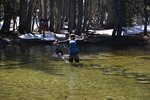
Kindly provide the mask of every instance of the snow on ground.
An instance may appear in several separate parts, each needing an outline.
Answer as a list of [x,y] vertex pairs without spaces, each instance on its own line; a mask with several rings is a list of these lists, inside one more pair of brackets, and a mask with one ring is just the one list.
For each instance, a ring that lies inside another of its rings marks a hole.
[[64,34],[56,34],[55,33],[56,37],[61,38],[65,38],[67,36]]
[[[48,31],[45,31],[45,35],[43,38],[43,34],[38,34],[34,33],[36,34],[27,33],[23,35],[20,35],[19,38],[24,39],[39,39],[47,41],[52,41],[56,40],[56,36],[58,38],[65,38],[66,36],[67,33],[68,35],[68,31],[66,30],[61,30],[61,33],[63,33],[63,34],[59,34]],[[37,28],[36,24],[35,27],[34,25],[35,29]],[[38,32],[37,31],[37,33],[38,33]]]
[[[29,33],[22,35],[19,36],[19,38],[24,39],[39,39],[47,41],[52,41],[56,39],[56,37],[61,38],[65,38],[65,34],[66,34],[70,33],[66,30],[61,30],[61,33],[63,34],[55,34],[52,32],[45,32],[45,37],[43,37],[43,34],[33,34]],[[122,33],[122,35],[133,35],[142,33],[144,29],[144,25],[139,26],[127,27],[123,28],[124,30]],[[106,30],[89,30],[89,31],[94,33],[95,34],[110,35],[112,35],[113,29],[110,29]],[[17,26],[15,28],[19,25],[19,17],[17,17],[16,22],[17,22]],[[0,29],[2,28],[3,22],[2,20],[0,23]],[[150,25],[147,26],[147,31],[150,32]],[[34,29],[38,29],[37,25],[35,23],[34,28]],[[12,25],[11,23],[11,29],[9,30],[12,30]],[[66,25],[65,28],[68,28]],[[13,23],[13,21],[10,22]]]
[[[17,26],[16,24],[15,29],[18,27],[19,23],[19,17],[16,18],[16,22]],[[11,20],[10,31],[14,30],[13,29],[13,22],[14,24],[13,20]],[[4,22],[4,20],[0,21],[0,29],[1,29]]]
[[[130,35],[139,34],[143,32],[144,30],[144,25],[140,26],[128,27],[126,29],[126,33],[125,31],[124,35]],[[150,32],[150,25],[147,26],[147,31]]]
[[91,32],[94,32],[94,34],[98,34],[107,35],[111,35],[113,30],[114,29],[109,29],[107,30],[94,30],[96,31],[92,30],[88,30]]
[[[29,33],[19,36],[19,38],[24,39],[39,39],[47,41],[52,41],[56,40],[56,37],[61,38],[65,38],[66,35],[65,34],[69,32],[67,30],[63,30],[60,32],[64,34],[58,34],[51,32],[45,32],[45,37],[43,37],[43,34],[33,34]],[[144,26],[136,26],[132,27],[129,27],[125,28],[123,32],[122,31],[122,35],[126,35],[124,36],[130,35],[141,34],[139,33],[143,32],[144,28]],[[94,30],[96,31],[92,30],[88,30],[91,32],[94,32],[94,34],[110,35],[111,35],[113,30],[114,29],[109,29],[107,30]],[[147,28],[148,32],[150,32],[150,24]]]
[[19,38],[24,39],[36,39],[48,41],[52,41],[56,40],[56,38],[54,34],[50,32],[46,32],[44,37],[43,34],[35,34],[27,33],[23,35],[20,35]]
[[69,33],[68,30],[61,30],[60,33],[67,34]]
[[[142,33],[144,30],[144,25],[140,26],[136,26],[123,28],[124,30],[122,33],[122,35],[133,35]],[[94,32],[96,34],[109,35],[111,35],[113,31],[113,29],[110,29],[106,30],[94,30],[96,31],[92,30],[89,30],[90,32]],[[147,31],[150,32],[150,25],[147,26]]]
[[35,34],[31,33],[27,33],[19,36],[20,39],[36,39],[48,41],[53,41],[57,39],[55,38],[64,38],[67,36],[64,34],[58,34],[48,31],[47,32],[46,30],[45,35],[44,37],[43,34],[39,34],[33,33]]
[[1,29],[4,22],[3,20],[1,21],[0,22],[0,29]]

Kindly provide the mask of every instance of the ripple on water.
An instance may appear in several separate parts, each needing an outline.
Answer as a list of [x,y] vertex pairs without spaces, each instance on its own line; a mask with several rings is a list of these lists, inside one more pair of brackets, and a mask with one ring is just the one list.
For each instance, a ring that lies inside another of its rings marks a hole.
[[145,76],[137,76],[136,79],[137,82],[141,84],[150,84],[150,78],[148,78]]
[[143,80],[138,80],[137,82],[141,84],[150,84],[150,79],[147,79]]
[[150,57],[142,56],[144,57],[139,57],[139,59],[150,60]]

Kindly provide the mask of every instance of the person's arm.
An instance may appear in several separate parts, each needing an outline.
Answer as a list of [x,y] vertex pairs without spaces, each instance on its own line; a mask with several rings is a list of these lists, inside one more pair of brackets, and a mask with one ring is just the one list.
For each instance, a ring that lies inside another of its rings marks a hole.
[[85,34],[80,34],[82,35],[75,40],[79,41],[86,39],[85,38]]
[[69,41],[68,39],[66,40],[59,41],[57,40],[53,43],[55,44],[66,43]]

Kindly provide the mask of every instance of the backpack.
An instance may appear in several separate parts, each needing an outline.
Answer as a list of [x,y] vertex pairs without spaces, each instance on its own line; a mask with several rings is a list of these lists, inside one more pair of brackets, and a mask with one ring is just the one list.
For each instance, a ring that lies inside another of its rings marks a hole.
[[76,40],[70,40],[69,43],[69,53],[78,53],[79,49],[78,51]]

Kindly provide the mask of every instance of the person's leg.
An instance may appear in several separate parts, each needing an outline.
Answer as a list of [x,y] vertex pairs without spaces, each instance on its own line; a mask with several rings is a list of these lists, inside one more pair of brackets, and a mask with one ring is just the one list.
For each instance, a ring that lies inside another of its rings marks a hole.
[[75,62],[79,63],[79,58],[75,58]]
[[78,54],[76,54],[75,57],[75,62],[77,62],[78,64],[79,60],[80,62]]
[[73,60],[73,54],[70,54],[69,57],[69,62],[71,62],[72,64]]
[[73,58],[69,58],[69,62],[73,63],[71,62],[73,62]]
[[57,56],[63,56],[63,51],[60,49],[56,48],[55,53],[56,51]]
[[60,57],[61,56],[63,56],[63,51],[61,49],[59,52]]

